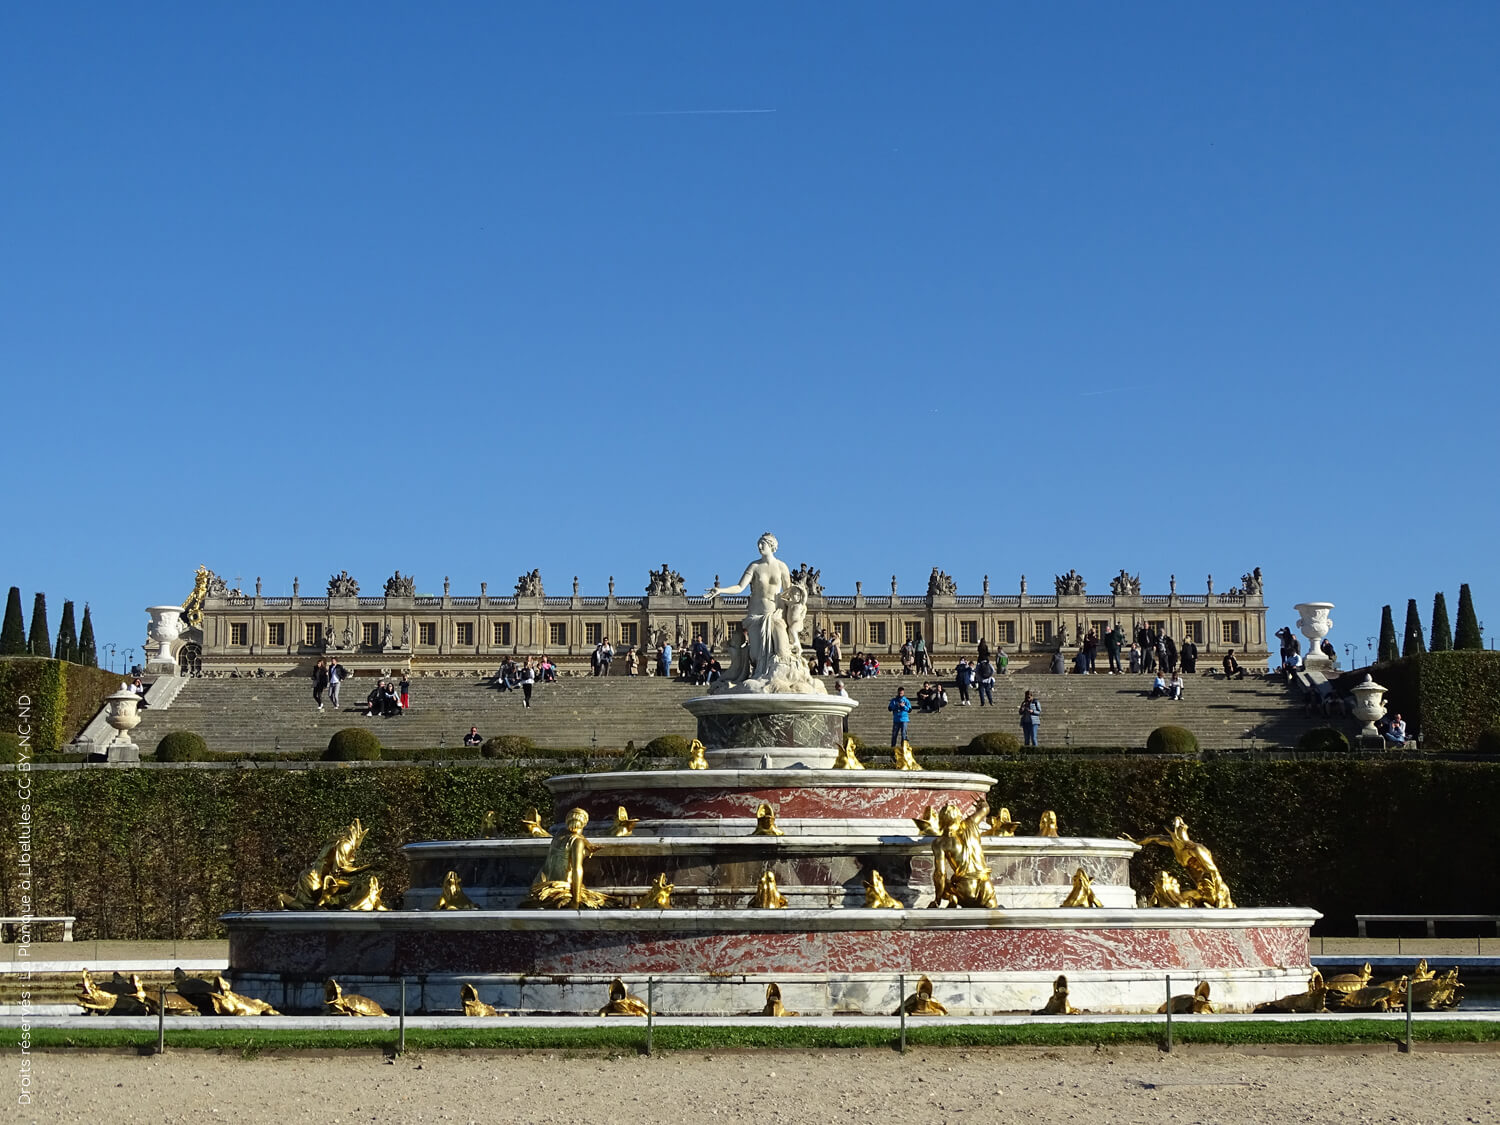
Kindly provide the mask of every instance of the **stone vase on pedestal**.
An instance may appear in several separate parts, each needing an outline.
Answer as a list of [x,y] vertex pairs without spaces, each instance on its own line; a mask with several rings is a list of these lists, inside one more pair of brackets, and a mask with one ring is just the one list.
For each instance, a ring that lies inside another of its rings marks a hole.
[[1367,738],[1382,740],[1375,724],[1387,714],[1383,699],[1387,689],[1375,682],[1370,675],[1366,674],[1363,681],[1351,690],[1356,700],[1353,709],[1353,715],[1364,723],[1359,736],[1362,741]]
[[172,651],[172,644],[182,635],[183,627],[180,617],[182,607],[175,605],[149,606],[146,611],[152,616],[148,631],[150,639],[156,646],[155,652],[148,655],[146,669],[148,673],[174,674],[178,669]]
[[129,733],[142,722],[138,710],[140,696],[122,685],[121,689],[105,698],[109,710],[105,721],[118,733],[105,747],[105,760],[112,762],[140,762],[139,748],[131,739]]
[[1334,624],[1329,614],[1335,603],[1321,602],[1307,602],[1294,605],[1299,614],[1298,628],[1309,642],[1303,664],[1308,667],[1328,666],[1333,662],[1321,651],[1320,644],[1330,631]]

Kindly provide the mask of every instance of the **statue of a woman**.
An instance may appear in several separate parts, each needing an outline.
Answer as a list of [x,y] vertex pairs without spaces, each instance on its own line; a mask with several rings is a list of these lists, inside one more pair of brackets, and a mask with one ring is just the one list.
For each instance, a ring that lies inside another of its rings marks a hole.
[[800,646],[795,640],[789,625],[800,627],[806,612],[804,591],[793,585],[789,568],[774,555],[778,547],[777,537],[767,531],[758,541],[759,558],[747,565],[739,584],[726,587],[712,586],[705,595],[710,598],[750,591],[747,611],[742,621],[744,632],[743,650],[735,654],[734,671],[742,671],[746,689],[754,691],[826,691],[820,681],[814,681],[800,659]]

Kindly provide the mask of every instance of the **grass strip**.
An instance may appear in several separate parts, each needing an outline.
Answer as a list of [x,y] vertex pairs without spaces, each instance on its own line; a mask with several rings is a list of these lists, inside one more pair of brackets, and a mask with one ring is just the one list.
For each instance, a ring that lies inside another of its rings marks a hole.
[[[596,1050],[639,1050],[644,1046],[645,1023],[632,1020],[588,1027],[524,1028],[488,1023],[470,1028],[407,1028],[407,1049]],[[1103,1024],[915,1025],[908,1027],[908,1044],[922,1047],[1061,1046],[1155,1044],[1164,1037],[1162,1021]],[[656,1026],[653,1039],[657,1050],[881,1048],[894,1045],[898,1033],[892,1028],[780,1026],[768,1021],[764,1027],[710,1027]],[[1172,1027],[1177,1044],[1297,1044],[1301,1045],[1390,1044],[1404,1037],[1404,1025],[1396,1021],[1352,1020],[1267,1021],[1193,1024],[1189,1018],[1178,1018]],[[272,1028],[194,1029],[179,1021],[168,1025],[168,1048],[217,1050],[250,1053],[279,1050],[391,1050],[397,1035],[390,1029],[308,1030]],[[156,1033],[133,1029],[35,1028],[30,1030],[32,1048],[118,1049],[155,1047]],[[1422,1042],[1500,1042],[1500,1021],[1423,1021],[1413,1025],[1413,1039]]]

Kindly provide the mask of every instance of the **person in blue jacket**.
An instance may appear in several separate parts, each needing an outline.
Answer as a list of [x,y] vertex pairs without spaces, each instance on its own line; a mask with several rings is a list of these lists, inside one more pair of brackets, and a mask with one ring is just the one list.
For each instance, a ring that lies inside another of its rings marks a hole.
[[898,687],[896,696],[889,701],[888,708],[892,714],[893,725],[892,729],[891,746],[896,748],[907,737],[909,717],[912,705],[910,699],[905,696],[904,688]]

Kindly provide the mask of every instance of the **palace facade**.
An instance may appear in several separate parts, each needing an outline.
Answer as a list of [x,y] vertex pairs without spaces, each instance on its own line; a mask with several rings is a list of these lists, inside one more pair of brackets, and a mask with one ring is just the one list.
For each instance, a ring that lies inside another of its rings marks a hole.
[[[665,640],[680,648],[699,638],[718,649],[748,604],[744,596],[687,596],[681,576],[665,567],[653,573],[645,596],[616,595],[612,578],[605,596],[580,594],[576,577],[571,595],[547,596],[537,571],[521,577],[513,594],[491,596],[482,582],[479,595],[453,595],[445,578],[441,597],[417,595],[411,578],[395,573],[380,596],[364,596],[348,573],[333,576],[322,596],[302,596],[296,579],[290,596],[263,596],[258,578],[254,596],[230,590],[211,571],[200,571],[198,587],[183,608],[185,630],[174,648],[182,669],[205,674],[285,674],[332,654],[351,669],[458,675],[492,673],[504,657],[547,654],[564,669],[585,667],[596,643],[607,638],[621,656],[631,645],[653,656]],[[1072,651],[1090,628],[1102,634],[1118,623],[1129,635],[1143,621],[1181,642],[1195,641],[1202,660],[1216,659],[1232,647],[1248,664],[1269,656],[1263,586],[1258,568],[1225,593],[1214,592],[1211,575],[1202,593],[1178,593],[1141,594],[1139,582],[1122,571],[1105,594],[1090,594],[1076,572],[1055,577],[1053,593],[1031,594],[1023,576],[1017,594],[991,594],[959,594],[951,578],[935,569],[924,595],[901,595],[893,577],[890,594],[866,595],[858,582],[853,595],[824,594],[816,572],[803,566],[792,573],[809,595],[804,647],[819,627],[839,637],[845,662],[857,651],[875,654],[884,664],[907,641],[922,637],[938,665],[950,667],[958,654],[972,654],[981,639],[1006,649],[1015,665],[1046,659],[1060,648]]]

